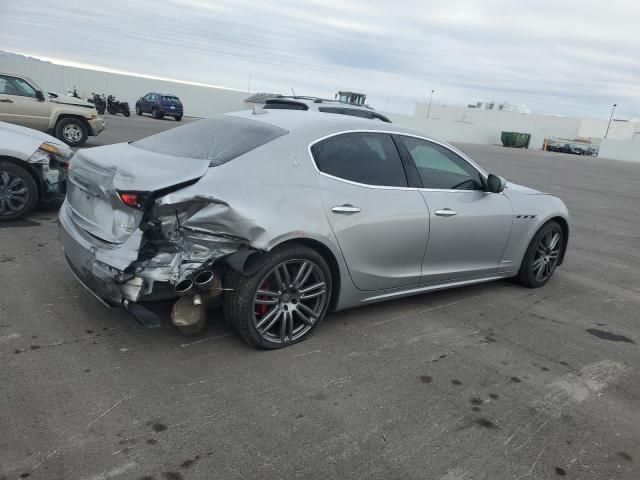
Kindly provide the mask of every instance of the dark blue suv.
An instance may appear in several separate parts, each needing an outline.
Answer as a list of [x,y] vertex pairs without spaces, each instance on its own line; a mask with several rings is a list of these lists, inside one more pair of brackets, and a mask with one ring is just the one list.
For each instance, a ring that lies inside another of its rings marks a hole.
[[181,121],[183,114],[183,106],[178,97],[174,95],[151,92],[140,98],[135,105],[136,114],[141,115],[144,113],[149,113],[155,118],[160,119],[165,116],[173,116],[176,121]]

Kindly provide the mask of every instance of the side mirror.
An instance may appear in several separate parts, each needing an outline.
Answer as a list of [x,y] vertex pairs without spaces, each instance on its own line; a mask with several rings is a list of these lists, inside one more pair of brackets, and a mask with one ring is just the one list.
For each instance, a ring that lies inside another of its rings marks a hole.
[[43,92],[39,90],[38,90],[34,93],[36,93],[36,98],[40,101],[44,101],[45,99]]
[[493,193],[501,193],[505,189],[506,185],[506,181],[504,178],[497,176],[493,174],[489,174],[487,181],[487,191]]

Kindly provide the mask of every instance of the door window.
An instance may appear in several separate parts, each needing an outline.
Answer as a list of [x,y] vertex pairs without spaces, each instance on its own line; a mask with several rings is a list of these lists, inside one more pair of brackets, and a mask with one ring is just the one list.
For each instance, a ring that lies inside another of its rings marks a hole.
[[320,171],[338,178],[369,185],[381,186],[406,187],[407,182],[401,159],[390,135],[377,133],[347,133],[328,138],[313,145],[312,150],[313,156],[317,166]]
[[19,78],[1,75],[0,78],[0,93],[8,95],[24,96],[29,97],[36,98],[36,90],[28,83],[24,80]]
[[439,189],[468,190],[483,190],[483,185],[480,173],[472,166],[462,158],[451,151],[437,144],[413,137],[401,136],[401,141],[406,148],[408,154],[416,166],[424,188]]

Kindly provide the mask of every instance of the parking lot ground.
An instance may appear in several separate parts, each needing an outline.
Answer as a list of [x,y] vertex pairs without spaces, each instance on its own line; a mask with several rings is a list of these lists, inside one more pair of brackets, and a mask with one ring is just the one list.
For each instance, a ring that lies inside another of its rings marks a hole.
[[[0,224],[0,479],[250,479],[257,478],[497,480],[534,479],[640,479],[640,295],[640,164],[635,164],[491,146],[458,145],[486,168],[511,180],[561,196],[573,215],[567,260],[546,287],[532,291],[505,281],[429,294],[331,314],[310,340],[283,350],[268,352],[248,348],[223,322],[218,311],[211,314],[205,332],[195,337],[183,337],[169,323],[170,304],[157,306],[165,322],[161,329],[145,330],[123,311],[106,309],[76,283],[65,264],[57,238],[55,213],[39,211],[23,222]],[[177,122],[107,117],[108,129],[99,141],[132,140]]]

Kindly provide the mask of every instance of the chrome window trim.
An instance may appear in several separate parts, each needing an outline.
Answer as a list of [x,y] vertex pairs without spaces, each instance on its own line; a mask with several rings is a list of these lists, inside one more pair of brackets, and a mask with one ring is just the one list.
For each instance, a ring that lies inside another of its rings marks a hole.
[[307,150],[315,170],[319,175],[352,185],[367,188],[385,190],[417,191],[436,192],[450,192],[459,193],[480,192],[489,193],[482,190],[465,190],[407,187],[385,186],[365,184],[334,176],[319,170],[311,149],[315,144],[335,136],[353,133],[377,133],[412,137],[441,146],[467,163],[480,174],[480,176],[486,180],[488,176],[484,170],[471,159],[461,152],[454,150],[449,146],[439,141],[418,135],[390,130],[361,129],[347,130],[331,133],[315,140],[308,145]]

